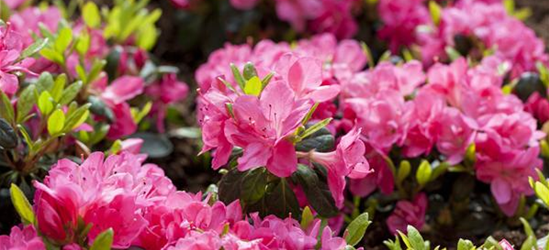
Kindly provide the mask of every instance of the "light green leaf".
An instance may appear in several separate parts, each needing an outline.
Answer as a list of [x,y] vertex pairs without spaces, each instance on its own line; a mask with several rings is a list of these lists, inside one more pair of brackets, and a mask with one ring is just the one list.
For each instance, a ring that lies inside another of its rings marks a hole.
[[260,95],[262,88],[262,83],[258,76],[254,76],[246,82],[244,90],[245,94],[249,95],[258,96]]
[[230,66],[232,73],[235,79],[242,90],[246,89],[245,88],[245,80],[244,78],[237,67],[233,64],[231,62]]
[[46,38],[44,39],[40,39],[36,41],[25,49],[21,54],[20,57],[21,59],[26,58],[32,56],[37,53],[41,50],[48,44],[49,40]]
[[475,249],[475,247],[473,243],[469,240],[465,240],[461,239],[458,241],[457,250],[471,250]]
[[45,91],[41,93],[38,99],[38,105],[40,112],[41,110],[42,115],[46,116],[50,114],[50,112],[52,112],[54,107],[53,102],[54,100],[48,91]]
[[73,37],[72,30],[68,27],[63,27],[59,32],[58,36],[55,41],[54,46],[55,50],[60,53],[62,53],[67,50],[73,39]]
[[431,165],[428,161],[424,160],[422,160],[416,173],[416,178],[418,182],[419,185],[423,187],[424,186],[427,184],[431,177],[432,171]]
[[306,206],[303,210],[302,214],[301,221],[300,225],[303,230],[307,230],[312,222],[314,221],[314,215],[313,215],[309,206]]
[[541,183],[542,182],[536,182],[534,185],[534,189],[537,196],[539,198],[545,203],[545,205],[549,207],[549,188]]
[[80,91],[83,85],[81,81],[78,81],[70,85],[65,89],[64,88],[63,93],[59,101],[59,104],[64,105],[66,105],[73,101]]
[[51,116],[49,118],[47,124],[47,128],[50,135],[54,136],[59,134],[63,129],[65,122],[65,115],[62,110],[58,109],[57,110],[53,112]]
[[398,183],[402,183],[403,180],[410,174],[411,170],[411,165],[409,161],[405,160],[404,160],[400,162],[399,168],[397,174],[397,179]]
[[331,122],[332,118],[327,118],[313,125],[306,129],[303,133],[299,135],[300,139],[304,139],[318,131],[326,126]]
[[34,224],[35,220],[35,216],[32,207],[22,191],[16,185],[12,183],[10,189],[10,194],[12,202],[16,210],[21,217],[24,224]]
[[92,1],[88,1],[84,6],[82,12],[82,16],[84,21],[88,26],[93,28],[97,28],[100,26],[101,22],[101,18],[99,10],[96,4]]
[[90,250],[110,250],[113,242],[114,233],[112,229],[110,228],[100,233],[95,239],[91,247],[90,246]]
[[368,213],[363,213],[353,220],[349,225],[346,230],[347,235],[345,239],[348,245],[354,246],[358,244],[362,239],[367,229],[371,222],[369,219]]
[[61,99],[67,80],[67,76],[64,74],[58,75],[51,89],[50,93],[53,99],[57,102]]
[[1,102],[0,103],[0,116],[10,123],[10,124],[14,124],[14,111],[13,107],[9,98],[4,92],[0,91]]
[[439,4],[433,0],[431,0],[429,3],[429,8],[430,14],[434,24],[438,26],[440,24],[441,18],[441,8]]

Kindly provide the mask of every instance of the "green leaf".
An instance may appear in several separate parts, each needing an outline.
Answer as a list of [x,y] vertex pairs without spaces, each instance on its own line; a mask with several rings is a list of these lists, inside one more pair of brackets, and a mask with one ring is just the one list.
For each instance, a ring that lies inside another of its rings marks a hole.
[[428,161],[424,160],[422,160],[416,173],[416,178],[419,185],[423,187],[424,186],[428,183],[431,177],[432,171],[431,165]]
[[363,51],[367,58],[369,68],[371,68],[375,67],[375,63],[370,49],[368,45],[364,42],[361,42],[361,46]]
[[287,218],[290,216],[294,218],[298,219],[300,213],[300,209],[299,204],[297,198],[285,178],[281,178],[275,185],[272,189],[268,191],[264,197],[265,207],[265,212],[261,215],[265,216],[269,214],[273,214],[280,218]]
[[460,239],[458,242],[457,249],[458,250],[474,250],[475,248],[474,244],[469,240]]
[[134,122],[137,124],[144,118],[148,115],[152,108],[152,102],[148,101],[143,108],[139,111],[134,118]]
[[64,124],[63,131],[68,132],[72,131],[73,130],[84,123],[88,117],[90,112],[89,111],[89,107],[92,105],[88,103],[88,104],[82,106],[77,109],[69,114],[68,113],[66,121]]
[[297,171],[293,174],[292,178],[302,187],[307,199],[311,205],[314,210],[321,216],[327,218],[334,217],[339,213],[339,209],[336,207],[335,202],[329,189],[327,184],[321,180],[315,171],[307,166],[298,163]]
[[527,220],[521,217],[522,218],[519,218],[522,224],[523,224],[524,230],[527,236],[534,236],[535,238],[535,235],[533,230]]
[[64,64],[64,56],[58,52],[52,49],[48,48],[45,48],[41,50],[40,53],[44,58],[48,59],[48,60],[58,64]]
[[245,80],[249,80],[253,78],[258,76],[257,71],[254,65],[250,62],[249,62],[244,65],[243,74],[243,76]]
[[84,6],[82,12],[82,17],[86,25],[93,28],[97,28],[100,26],[101,22],[101,18],[99,10],[96,4],[92,1],[88,1]]
[[261,92],[262,88],[262,83],[258,76],[254,76],[246,82],[244,90],[244,93],[248,95],[259,96]]
[[25,89],[21,92],[20,96],[17,102],[17,120],[16,118],[17,123],[22,123],[27,115],[35,104],[36,102],[36,97],[35,92],[36,90],[34,85],[30,85]]
[[49,40],[50,39],[44,38],[46,39],[39,39],[29,46],[24,50],[22,52],[20,56],[21,59],[25,58],[30,57],[37,53],[41,50],[48,44]]
[[295,145],[296,150],[303,152],[308,152],[312,150],[319,152],[327,152],[331,151],[334,147],[335,141],[334,137],[329,130],[325,128],[322,128],[309,136],[304,138]]
[[84,31],[83,30],[77,39],[75,47],[77,52],[82,56],[85,56],[86,54],[89,50],[91,43],[91,37],[88,32]]
[[54,46],[55,50],[60,53],[64,53],[72,42],[73,38],[72,30],[68,27],[65,27],[60,30],[58,35],[55,41]]
[[83,85],[81,81],[78,81],[70,85],[65,89],[63,90],[62,95],[59,101],[57,102],[62,105],[66,105],[73,101],[80,91]]
[[410,174],[411,170],[411,165],[409,161],[405,160],[404,160],[400,162],[399,168],[397,174],[397,179],[398,183],[402,183],[403,180]]
[[520,250],[534,250],[538,249],[537,246],[537,244],[535,236],[528,236],[526,240],[524,241],[522,246],[521,246]]
[[29,151],[32,152],[34,151],[34,143],[31,138],[27,131],[26,130],[22,125],[17,125],[18,128],[20,133],[22,134],[26,142],[28,147],[29,147]]
[[45,92],[42,92],[38,99],[38,105],[39,109],[44,116],[46,116],[50,114],[50,112],[52,112],[54,107],[53,102],[54,100],[48,91],[43,91]]
[[95,239],[93,243],[90,248],[90,250],[110,250],[113,242],[114,233],[112,229],[110,228],[100,233]]
[[9,98],[4,92],[0,91],[0,98],[2,99],[0,103],[0,116],[5,119],[11,124],[14,124],[14,111],[13,107]]
[[54,136],[58,134],[63,131],[63,128],[65,124],[65,115],[62,110],[58,109],[56,109],[49,118],[47,124],[47,128],[50,135]]
[[549,207],[549,188],[541,183],[542,182],[536,182],[534,185],[534,189],[537,196],[539,198],[545,203],[545,205]]
[[21,217],[24,224],[34,224],[35,220],[35,216],[32,207],[24,194],[18,186],[12,183],[10,189],[10,194],[12,202],[16,210]]
[[417,229],[416,229],[412,226],[408,225],[407,230],[408,239],[412,249],[417,250],[428,250],[428,248],[426,248],[426,243]]
[[18,146],[18,138],[11,124],[3,118],[0,118],[0,146],[4,149],[2,150],[8,149],[12,149]]
[[431,0],[429,3],[429,10],[431,18],[432,19],[434,24],[438,26],[440,24],[441,18],[441,10],[442,12],[440,5],[438,5],[438,3],[433,0]]
[[244,202],[249,203],[254,203],[260,200],[265,194],[265,188],[267,184],[267,173],[265,168],[261,167],[262,168],[257,168],[253,170],[248,171],[246,175],[241,183],[241,187],[242,191],[241,194],[241,198]]
[[137,46],[147,51],[153,48],[157,40],[159,33],[155,26],[152,24],[146,24],[142,26],[142,27],[139,31],[136,42]]
[[67,80],[67,78],[66,74],[62,74],[58,76],[57,77],[51,89],[50,93],[53,99],[57,102],[61,99]]
[[309,127],[300,135],[300,139],[303,139],[308,137],[312,135],[329,124],[331,122],[332,118],[327,118]]
[[237,168],[233,168],[226,174],[222,176],[218,184],[219,192],[219,199],[226,204],[228,204],[240,198],[242,190],[241,189],[241,182],[243,181],[243,177],[247,174],[244,172],[240,172]]
[[346,235],[345,239],[347,243],[348,244],[352,246],[356,246],[362,239],[367,229],[371,222],[369,219],[368,213],[363,213],[353,220],[349,225],[346,230]]
[[311,108],[303,119],[301,123],[301,124],[306,125],[309,121],[316,110],[319,104],[320,103],[315,103]]
[[246,83],[244,78],[237,67],[233,64],[231,62],[230,66],[232,73],[235,79],[242,90],[244,90],[245,89],[245,85]]
[[313,215],[309,206],[306,206],[303,210],[302,214],[301,219],[300,225],[303,230],[307,230],[312,222],[314,221],[314,215]]

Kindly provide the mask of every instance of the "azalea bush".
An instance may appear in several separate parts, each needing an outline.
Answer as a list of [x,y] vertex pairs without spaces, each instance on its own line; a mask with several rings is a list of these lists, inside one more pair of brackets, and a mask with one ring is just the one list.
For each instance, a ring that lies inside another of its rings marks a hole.
[[[507,0],[404,1],[398,0],[273,0],[176,0],[153,2],[145,0],[83,1],[0,0],[0,195],[2,211],[0,249],[367,249],[377,247],[392,249],[549,249],[549,185],[545,176],[549,176],[549,55],[547,46],[524,21],[532,12]],[[198,189],[187,184],[198,182]]]

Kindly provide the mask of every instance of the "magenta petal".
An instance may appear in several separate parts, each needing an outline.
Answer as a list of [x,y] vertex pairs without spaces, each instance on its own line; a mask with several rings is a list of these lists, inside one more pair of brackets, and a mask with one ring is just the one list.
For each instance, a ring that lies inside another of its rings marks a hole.
[[297,170],[297,159],[295,150],[294,145],[290,142],[286,140],[282,140],[276,144],[273,150],[273,154],[267,165],[267,169],[275,175],[279,177],[287,177]]

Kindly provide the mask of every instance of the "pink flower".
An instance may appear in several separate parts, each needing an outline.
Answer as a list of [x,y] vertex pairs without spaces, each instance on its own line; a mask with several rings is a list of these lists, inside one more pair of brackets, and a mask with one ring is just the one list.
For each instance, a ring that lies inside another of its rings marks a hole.
[[143,79],[139,77],[129,76],[122,76],[114,81],[102,92],[101,97],[108,102],[117,105],[129,100],[143,93],[144,88],[144,84]]
[[446,160],[449,164],[454,165],[462,161],[465,155],[466,150],[473,141],[477,127],[476,122],[460,113],[457,109],[451,108],[446,108],[440,117],[439,126],[440,126],[439,133],[436,144],[439,151],[448,158]]
[[397,1],[393,0],[381,0],[378,5],[378,10],[383,24],[382,28],[378,33],[381,38],[389,41],[389,46],[392,52],[397,52],[401,46],[408,46],[412,44],[416,41],[415,33],[418,26],[429,23],[429,12],[424,4],[424,0],[414,0],[410,1],[404,0]]
[[322,0],[323,8],[323,12],[311,22],[311,30],[317,33],[328,32],[333,34],[339,38],[350,38],[357,32],[358,26],[351,12],[353,5],[356,1],[352,0],[345,0],[341,1],[333,0]]
[[200,233],[194,231],[189,234],[184,238],[178,240],[175,246],[169,247],[165,249],[169,250],[206,250],[221,249],[222,243],[220,237],[217,233],[211,232]]
[[532,147],[525,149],[512,149],[506,148],[501,136],[488,130],[486,133],[479,134],[476,142],[477,160],[475,164],[476,174],[479,180],[490,184],[492,193],[503,212],[508,216],[512,216],[516,211],[521,194],[529,195],[533,193],[528,181],[529,177],[537,178],[536,169],[542,168],[542,162],[538,157],[539,151],[539,147]]
[[505,239],[504,239],[500,241],[499,244],[503,249],[504,250],[515,250],[513,246]]
[[328,172],[328,184],[337,206],[342,207],[344,198],[343,194],[345,187],[345,177],[347,176],[353,179],[358,179],[366,177],[372,171],[369,166],[368,161],[364,158],[365,150],[365,145],[359,138],[361,131],[355,127],[344,136],[341,139],[335,151],[326,153],[316,152],[311,152],[311,159],[316,162],[321,164],[327,168]]
[[379,93],[375,96],[367,96],[368,99],[362,98],[350,98],[345,100],[344,107],[356,115],[356,125],[361,128],[367,142],[371,144],[375,148],[381,151],[388,151],[392,146],[403,138],[404,134],[404,123],[403,119],[404,111],[404,100],[402,96],[395,91],[388,90]]
[[124,140],[121,142],[122,146],[121,151],[124,151],[133,154],[139,154],[143,143],[144,142],[142,139],[138,138],[132,138]]
[[30,58],[17,62],[24,48],[21,40],[21,36],[12,29],[10,24],[8,22],[7,26],[0,27],[0,90],[11,96],[17,92],[19,83],[17,76],[12,73],[19,71],[32,74],[34,74],[27,69],[35,59]]
[[28,0],[6,0],[5,2],[7,6],[11,9],[14,9],[18,7],[27,1]]
[[50,7],[43,9],[36,7],[30,7],[18,12],[17,12],[10,16],[9,22],[13,25],[13,29],[22,35],[23,46],[27,47],[32,44],[34,40],[31,33],[41,34],[39,27],[40,23],[44,25],[50,32],[55,32],[57,29],[59,21],[63,19],[60,10],[56,7]]
[[428,201],[425,193],[421,193],[416,196],[412,202],[408,201],[401,201],[397,202],[396,208],[391,215],[387,218],[387,224],[391,233],[396,234],[398,230],[406,234],[407,230],[407,226],[410,225],[414,227],[418,230],[422,228],[425,222],[425,215]]
[[542,124],[549,120],[549,99],[544,98],[538,93],[533,93],[528,99],[526,103],[525,104],[525,111],[526,111],[530,113]]
[[127,103],[123,102],[123,103],[118,104],[111,107],[115,118],[115,122],[111,125],[107,137],[112,140],[115,140],[120,138],[126,136],[133,134],[137,129],[137,125],[135,122],[131,113],[130,107]]
[[275,66],[276,73],[281,76],[282,80],[287,82],[295,94],[299,98],[310,98],[316,102],[323,102],[335,98],[339,92],[339,85],[328,85],[320,86],[322,83],[322,67],[321,62],[311,57],[300,57],[290,54],[286,54],[280,58]]
[[0,235],[0,250],[25,250],[29,249],[38,250],[44,250],[46,249],[45,245],[42,240],[37,234],[35,228],[31,225],[22,228],[22,229],[16,226],[12,227],[10,235]]
[[291,89],[283,81],[276,81],[269,84],[262,92],[260,98],[253,96],[240,96],[235,100],[233,108],[235,117],[234,121],[225,123],[225,133],[228,139],[232,144],[244,148],[244,155],[238,159],[238,169],[242,171],[263,166],[278,177],[287,177],[297,169],[297,160],[293,143],[288,138],[300,124],[312,105],[310,100],[296,99]]
[[389,195],[393,192],[394,186],[394,179],[393,174],[388,165],[386,160],[378,153],[374,151],[370,148],[367,152],[367,159],[373,171],[368,175],[364,178],[360,179],[351,179],[349,187],[352,193],[361,197],[365,197],[369,195],[378,188],[382,194]]
[[146,88],[146,95],[151,96],[154,100],[158,100],[161,102],[155,101],[151,110],[150,114],[156,116],[156,121],[157,128],[160,132],[164,132],[164,122],[166,114],[166,105],[179,101],[183,99],[187,96],[189,90],[187,84],[183,82],[177,80],[177,74],[165,74],[160,81]]
[[317,0],[276,0],[276,10],[278,17],[282,20],[289,22],[293,28],[300,32],[304,31],[306,27],[306,21],[319,17],[322,13],[324,9],[322,2]]

